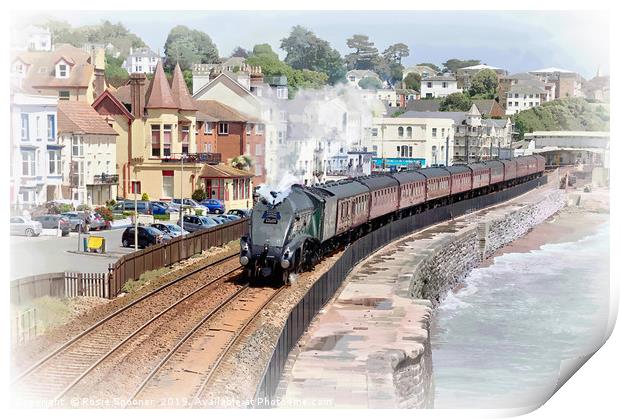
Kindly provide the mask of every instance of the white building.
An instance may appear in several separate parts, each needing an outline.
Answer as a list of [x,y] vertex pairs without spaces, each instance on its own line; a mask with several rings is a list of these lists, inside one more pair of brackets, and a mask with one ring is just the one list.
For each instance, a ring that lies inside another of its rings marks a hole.
[[60,101],[58,105],[58,129],[59,141],[63,146],[62,152],[63,182],[66,191],[63,198],[90,205],[103,205],[108,201],[116,198],[117,194],[118,181],[116,157],[116,146],[117,132],[88,103],[73,101]]
[[[438,165],[446,165],[446,147],[448,147],[448,166],[453,163],[454,121],[449,115],[441,117],[410,116],[411,112],[407,112],[401,116],[394,118],[387,117],[381,118],[374,118],[369,143],[369,148],[376,152],[376,156],[373,160],[374,171],[393,170],[410,167],[418,166],[423,168]],[[424,114],[422,111],[414,114]]]
[[130,53],[123,62],[122,67],[129,73],[142,73],[149,74],[154,73],[156,66],[160,59],[159,55],[147,47],[142,48],[130,48]]
[[11,40],[12,48],[18,50],[41,51],[52,51],[53,48],[51,31],[49,29],[33,25],[29,25],[24,28],[21,27],[12,29]]
[[535,83],[521,82],[510,87],[506,94],[506,115],[512,115],[539,105],[545,101],[548,93],[539,83]]
[[13,93],[11,103],[11,152],[10,163],[11,207],[18,209],[22,209],[43,204],[47,201],[61,197],[62,174],[60,160],[61,146],[56,139],[57,125],[57,108],[58,98],[54,96],[41,96],[20,91]]
[[423,78],[421,82],[421,98],[441,98],[453,93],[461,93],[463,90],[457,87],[457,80],[455,76],[451,75],[438,75],[440,76],[435,76]]

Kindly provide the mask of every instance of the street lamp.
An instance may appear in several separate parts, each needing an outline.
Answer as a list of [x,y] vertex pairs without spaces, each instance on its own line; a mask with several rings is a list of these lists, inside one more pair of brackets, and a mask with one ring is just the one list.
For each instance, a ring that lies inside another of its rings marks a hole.
[[445,166],[448,167],[449,165],[449,134],[446,138],[446,161]]
[[185,154],[181,153],[181,177],[180,196],[181,194],[180,203],[180,214],[181,222],[180,226],[182,231],[181,230],[181,234],[182,240],[184,236],[183,233],[184,229],[183,222],[183,201],[184,203],[183,194],[184,170],[184,162]]

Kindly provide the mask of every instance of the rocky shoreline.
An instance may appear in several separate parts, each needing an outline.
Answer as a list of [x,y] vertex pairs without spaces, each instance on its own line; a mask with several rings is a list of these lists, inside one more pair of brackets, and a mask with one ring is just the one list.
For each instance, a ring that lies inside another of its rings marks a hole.
[[565,206],[567,194],[555,188],[555,184],[545,186],[505,203],[422,230],[387,246],[364,261],[350,274],[340,292],[315,320],[291,356],[284,374],[281,397],[307,406],[317,399],[332,407],[379,407],[424,408],[433,406],[432,364],[429,329],[432,310],[449,290],[455,290],[471,270],[479,266],[503,248],[546,220]]

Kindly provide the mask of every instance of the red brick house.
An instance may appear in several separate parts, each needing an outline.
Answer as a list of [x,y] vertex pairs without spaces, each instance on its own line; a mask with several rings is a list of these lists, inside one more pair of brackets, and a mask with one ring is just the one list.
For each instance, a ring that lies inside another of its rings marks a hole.
[[[201,100],[194,102],[198,109],[196,117],[196,135],[197,153],[220,153],[222,163],[229,163],[233,159],[241,155],[249,156],[252,161],[252,171],[257,174],[254,180],[256,185],[265,182],[264,162],[265,158],[265,138],[263,125],[248,116],[242,114],[234,109],[214,100]],[[255,168],[261,168],[260,172]]]

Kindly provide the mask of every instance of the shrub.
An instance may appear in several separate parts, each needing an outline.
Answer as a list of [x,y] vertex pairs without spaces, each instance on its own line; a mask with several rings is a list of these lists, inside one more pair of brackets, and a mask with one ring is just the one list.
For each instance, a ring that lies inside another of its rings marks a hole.
[[149,198],[148,192],[147,194],[146,192],[142,194],[141,200],[146,201],[150,201],[150,196]]
[[100,214],[106,222],[107,221],[112,221],[114,218],[112,211],[107,207],[102,206],[95,209],[95,213]]
[[203,210],[201,209],[195,209],[195,211],[196,215],[200,216],[203,215]]
[[71,205],[63,203],[59,204],[50,203],[48,204],[47,205],[47,210],[49,214],[59,214],[65,212],[71,211],[74,209]]
[[200,189],[196,189],[192,194],[192,199],[193,199],[199,202],[207,198],[205,191],[203,189],[199,188]]
[[169,220],[170,218],[170,214],[155,214],[153,215],[154,219],[159,220]]

